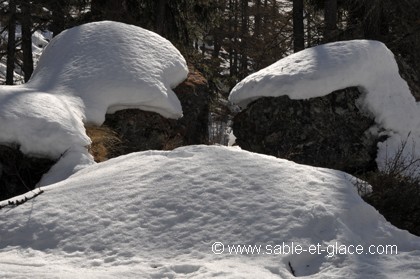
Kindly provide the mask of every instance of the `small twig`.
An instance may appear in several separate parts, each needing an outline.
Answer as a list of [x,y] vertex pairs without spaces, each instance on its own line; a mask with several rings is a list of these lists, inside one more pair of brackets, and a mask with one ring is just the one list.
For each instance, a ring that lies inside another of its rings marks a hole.
[[32,199],[33,199],[38,196],[44,192],[42,189],[38,188],[40,192],[36,193],[32,191],[34,194],[33,196],[28,198],[29,197],[24,196],[24,198],[20,200],[18,199],[17,199],[13,201],[9,200],[8,203],[2,206],[0,204],[0,209],[1,209],[8,206],[17,206],[22,204]]
[[296,277],[295,271],[292,266],[290,261],[289,260],[288,264],[290,268],[290,270],[293,276]]

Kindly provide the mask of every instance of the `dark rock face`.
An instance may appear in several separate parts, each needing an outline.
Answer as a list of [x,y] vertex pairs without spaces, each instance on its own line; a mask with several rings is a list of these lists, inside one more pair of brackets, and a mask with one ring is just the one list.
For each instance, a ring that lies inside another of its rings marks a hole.
[[350,173],[355,174],[376,168],[375,158],[379,139],[368,131],[374,123],[373,118],[359,110],[356,100],[360,97],[362,93],[355,87],[333,92],[327,96],[303,100],[292,100],[286,96],[271,98],[261,98],[252,103],[244,110],[235,116],[233,123],[234,134],[237,138],[236,142],[241,148],[251,151],[288,159],[299,163],[342,170]]
[[10,146],[0,145],[0,200],[6,199],[23,194],[33,189],[40,180],[43,174],[47,172],[56,161],[45,158],[37,158],[24,155],[20,150],[18,146]]
[[415,71],[409,64],[406,60],[399,56],[395,56],[399,69],[399,73],[401,76],[407,83],[409,87],[411,92],[417,101],[420,101],[420,90],[419,75],[418,71]]
[[114,150],[110,150],[110,157],[114,157],[133,152],[148,150],[168,150],[187,145],[208,143],[208,132],[209,88],[207,82],[201,74],[190,67],[190,73],[187,79],[177,87],[174,90],[182,104],[184,116],[178,120],[167,119],[156,113],[133,109],[119,111],[113,114],[107,114],[104,125],[115,131],[122,141],[119,147]]

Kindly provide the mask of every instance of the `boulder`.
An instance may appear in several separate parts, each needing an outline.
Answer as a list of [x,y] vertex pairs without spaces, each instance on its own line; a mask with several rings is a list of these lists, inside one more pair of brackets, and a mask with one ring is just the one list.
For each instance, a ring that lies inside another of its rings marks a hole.
[[335,91],[325,96],[303,100],[291,100],[288,96],[259,98],[234,117],[233,124],[233,131],[236,138],[236,143],[242,148],[254,152],[266,154],[288,159],[304,164],[337,169],[356,174],[375,169],[376,163],[377,144],[381,139],[378,135],[378,131],[372,128],[375,124],[372,116],[359,109],[357,100],[362,94],[355,86],[341,90]]
[[145,111],[137,109],[127,109],[106,115],[106,119],[103,125],[114,131],[121,141],[116,148],[108,150],[110,158],[133,152],[148,150],[170,150],[182,146],[196,144],[208,144],[208,116],[210,95],[209,88],[207,81],[199,72],[190,66],[188,78],[173,90],[182,104],[183,112],[183,117],[177,120],[164,118],[157,113]]
[[0,201],[20,195],[34,189],[40,180],[43,174],[47,172],[56,161],[48,158],[40,158],[26,155],[22,153],[17,145],[12,146],[4,145],[0,145]]
[[420,100],[420,88],[419,75],[419,71],[416,71],[410,64],[407,60],[400,56],[395,56],[396,61],[398,64],[399,69],[399,73],[401,76],[407,83],[409,87],[411,92],[415,98],[418,103]]

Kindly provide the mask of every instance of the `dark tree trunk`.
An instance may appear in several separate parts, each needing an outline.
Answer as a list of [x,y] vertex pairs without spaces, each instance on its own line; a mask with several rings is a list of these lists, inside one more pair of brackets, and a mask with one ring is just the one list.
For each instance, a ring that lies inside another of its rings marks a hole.
[[103,10],[104,4],[105,6],[104,0],[91,0],[91,16],[93,21],[103,20]]
[[242,0],[241,3],[241,40],[240,47],[241,51],[240,56],[241,54],[240,65],[240,78],[242,78],[246,76],[248,71],[248,54],[247,50],[248,32],[248,0]]
[[[262,18],[262,29],[265,30],[267,25],[268,25],[268,20],[266,12],[264,12],[264,14]],[[264,10],[265,11],[267,11],[268,7],[268,0],[264,0],[264,6],[263,4]]]
[[156,28],[156,32],[159,34],[163,36],[164,35],[165,23],[166,5],[166,1],[168,0],[158,0],[157,6],[157,10],[156,23],[155,22]]
[[[216,27],[215,25],[212,31],[213,35],[213,40],[214,48],[212,53],[212,57],[214,58],[218,58],[219,57],[222,46],[223,40],[226,33],[223,25],[220,25],[220,23],[217,23]],[[218,6],[217,11],[219,13],[224,13],[226,10],[226,2],[222,1],[224,3],[218,2]]]
[[304,32],[303,11],[303,0],[293,0],[293,40],[294,52],[297,52],[304,49]]
[[254,36],[258,38],[260,36],[261,32],[261,24],[262,20],[261,11],[261,0],[256,0],[255,3],[255,21]]
[[218,58],[220,54],[221,46],[221,38],[222,28],[217,27],[217,28],[214,29],[213,36],[213,41],[214,47],[213,52],[212,54],[213,58]]
[[32,74],[33,70],[32,44],[32,26],[30,1],[22,1],[21,11],[22,11],[21,23],[22,27],[22,43],[23,61],[23,65],[24,79],[26,83],[29,80]]
[[16,21],[16,4],[15,0],[10,0],[9,3],[9,13],[8,32],[7,55],[7,61],[6,80],[6,84],[9,85],[13,85],[14,83],[14,79],[15,57],[15,43]]
[[232,50],[233,54],[233,61],[231,71],[231,75],[236,76],[238,72],[238,9],[239,11],[238,2],[240,0],[234,0],[233,3],[233,11],[234,15],[233,24],[233,46]]
[[54,37],[60,33],[65,29],[65,16],[66,18],[65,11],[65,5],[64,1],[55,1],[52,5],[51,7],[52,11],[52,17],[51,30],[53,34],[53,38]]
[[308,48],[312,46],[312,25],[311,27],[312,21],[312,17],[311,13],[307,12],[306,19],[307,17],[307,46]]
[[324,41],[327,42],[331,42],[335,40],[337,35],[337,0],[325,0],[324,15],[325,20]]

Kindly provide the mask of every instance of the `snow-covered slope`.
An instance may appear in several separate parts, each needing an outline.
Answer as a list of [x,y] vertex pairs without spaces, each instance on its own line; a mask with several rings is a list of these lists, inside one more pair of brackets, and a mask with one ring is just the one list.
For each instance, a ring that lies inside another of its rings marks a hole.
[[390,138],[384,143],[379,146],[378,162],[381,166],[387,156],[391,156],[406,138],[411,133],[408,143],[417,142],[413,155],[420,158],[420,110],[406,82],[400,77],[397,64],[391,51],[382,42],[365,40],[354,40],[352,41],[335,42],[306,49],[282,59],[268,67],[247,77],[236,85],[230,93],[229,100],[243,107],[247,106],[251,102],[261,97],[273,97],[286,95],[293,99],[306,99],[323,96],[337,90],[353,86],[357,86],[365,93],[359,101],[360,107],[374,116],[376,123],[386,130]]
[[[359,197],[347,174],[337,171],[300,165],[292,162],[232,148],[212,146],[190,146],[171,151],[151,151],[131,154],[86,168],[64,181],[45,188],[43,194],[15,208],[5,207],[0,212],[0,277],[77,278],[292,278],[291,267],[297,276],[307,275],[311,278],[419,278],[420,239],[387,223],[381,215]],[[243,255],[229,254],[229,245],[261,245],[260,255]],[[319,244],[319,251],[287,251],[286,245],[292,244],[306,249]],[[397,254],[384,254],[385,245],[397,245]],[[334,250],[335,245],[344,245],[350,249],[346,252]],[[356,254],[357,244],[364,250]],[[369,250],[381,254],[369,255]],[[280,254],[283,245],[285,254]]]
[[[57,159],[61,157],[60,168],[66,165],[66,169],[52,168],[63,174],[62,179],[84,165],[93,163],[93,159],[89,156],[85,147],[91,143],[85,132],[84,123],[103,124],[106,112],[111,113],[123,108],[138,108],[159,113],[166,117],[177,118],[182,117],[182,110],[179,100],[171,89],[187,77],[188,70],[185,60],[179,52],[170,42],[156,34],[142,28],[117,22],[103,21],[83,25],[64,31],[50,42],[44,51],[29,82],[18,86],[0,86],[0,144],[19,144],[23,153]],[[41,184],[51,183],[58,181],[45,178]]]

